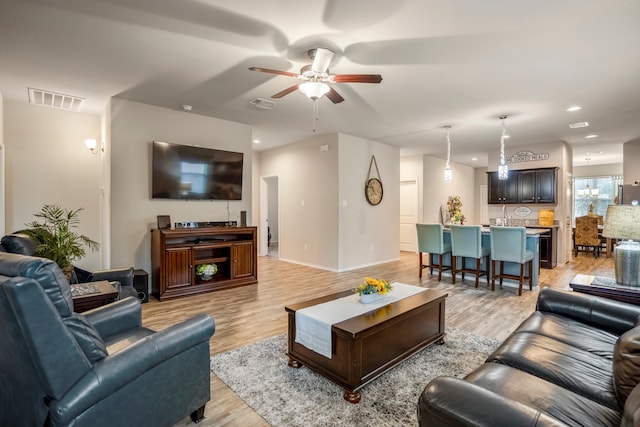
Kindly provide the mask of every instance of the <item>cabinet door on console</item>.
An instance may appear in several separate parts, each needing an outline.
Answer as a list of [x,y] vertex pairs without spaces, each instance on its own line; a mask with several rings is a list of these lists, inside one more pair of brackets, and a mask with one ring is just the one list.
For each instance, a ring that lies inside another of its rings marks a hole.
[[164,270],[166,288],[172,288],[190,286],[192,282],[192,251],[190,247],[185,248],[174,248],[166,249],[165,253]]
[[237,243],[233,245],[232,252],[232,270],[233,268],[232,277],[234,278],[245,277],[254,275],[254,260],[253,255],[254,253],[252,241],[245,243]]

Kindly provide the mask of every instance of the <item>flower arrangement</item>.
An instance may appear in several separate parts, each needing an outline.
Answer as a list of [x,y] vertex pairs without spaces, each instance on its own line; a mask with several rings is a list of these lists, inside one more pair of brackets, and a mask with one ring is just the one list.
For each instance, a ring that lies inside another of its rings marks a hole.
[[377,294],[385,295],[393,289],[392,285],[388,281],[379,279],[375,279],[370,277],[366,277],[363,283],[355,288],[355,292],[360,295]]
[[202,279],[207,280],[214,276],[213,275],[217,273],[218,269],[217,265],[212,263],[213,264],[201,264],[197,265],[196,270],[196,275],[200,276]]
[[448,196],[447,206],[448,212],[450,216],[452,223],[460,224],[464,224],[465,218],[461,211],[462,206],[463,206],[461,201],[460,196]]

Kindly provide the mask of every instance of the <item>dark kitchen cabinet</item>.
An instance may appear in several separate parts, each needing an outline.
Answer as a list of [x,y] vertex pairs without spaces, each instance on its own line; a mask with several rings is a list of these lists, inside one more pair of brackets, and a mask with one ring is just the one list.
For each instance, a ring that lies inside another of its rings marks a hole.
[[520,203],[541,203],[556,204],[556,168],[543,168],[545,169],[525,170],[519,171],[519,181],[520,189],[519,196]]
[[509,176],[507,180],[500,180],[498,177],[498,172],[488,172],[488,192],[489,204],[510,204],[519,203],[518,193],[519,179],[517,171],[510,171]]
[[498,172],[488,172],[488,204],[531,204],[535,203],[556,204],[557,184],[557,168],[541,168],[543,169],[519,170],[515,170],[509,171],[509,176],[507,180],[498,180]]

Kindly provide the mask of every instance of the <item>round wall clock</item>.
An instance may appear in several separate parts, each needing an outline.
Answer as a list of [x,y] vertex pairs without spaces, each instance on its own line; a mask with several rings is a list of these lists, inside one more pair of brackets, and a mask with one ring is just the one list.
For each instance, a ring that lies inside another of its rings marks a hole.
[[369,178],[365,185],[365,192],[366,200],[372,205],[378,205],[381,201],[383,197],[383,189],[382,182],[377,178]]

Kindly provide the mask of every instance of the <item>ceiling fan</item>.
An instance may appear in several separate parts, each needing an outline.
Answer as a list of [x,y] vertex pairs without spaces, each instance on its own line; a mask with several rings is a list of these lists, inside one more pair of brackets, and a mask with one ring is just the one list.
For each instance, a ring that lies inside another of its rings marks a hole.
[[316,48],[308,51],[308,55],[313,61],[313,63],[302,67],[299,74],[291,72],[257,67],[250,67],[249,70],[281,75],[297,78],[303,80],[303,82],[290,87],[273,95],[272,98],[281,98],[298,89],[311,99],[315,101],[325,95],[335,104],[342,102],[345,99],[327,83],[380,83],[382,80],[382,76],[378,74],[331,74],[328,67],[334,56],[334,52],[325,48]]

